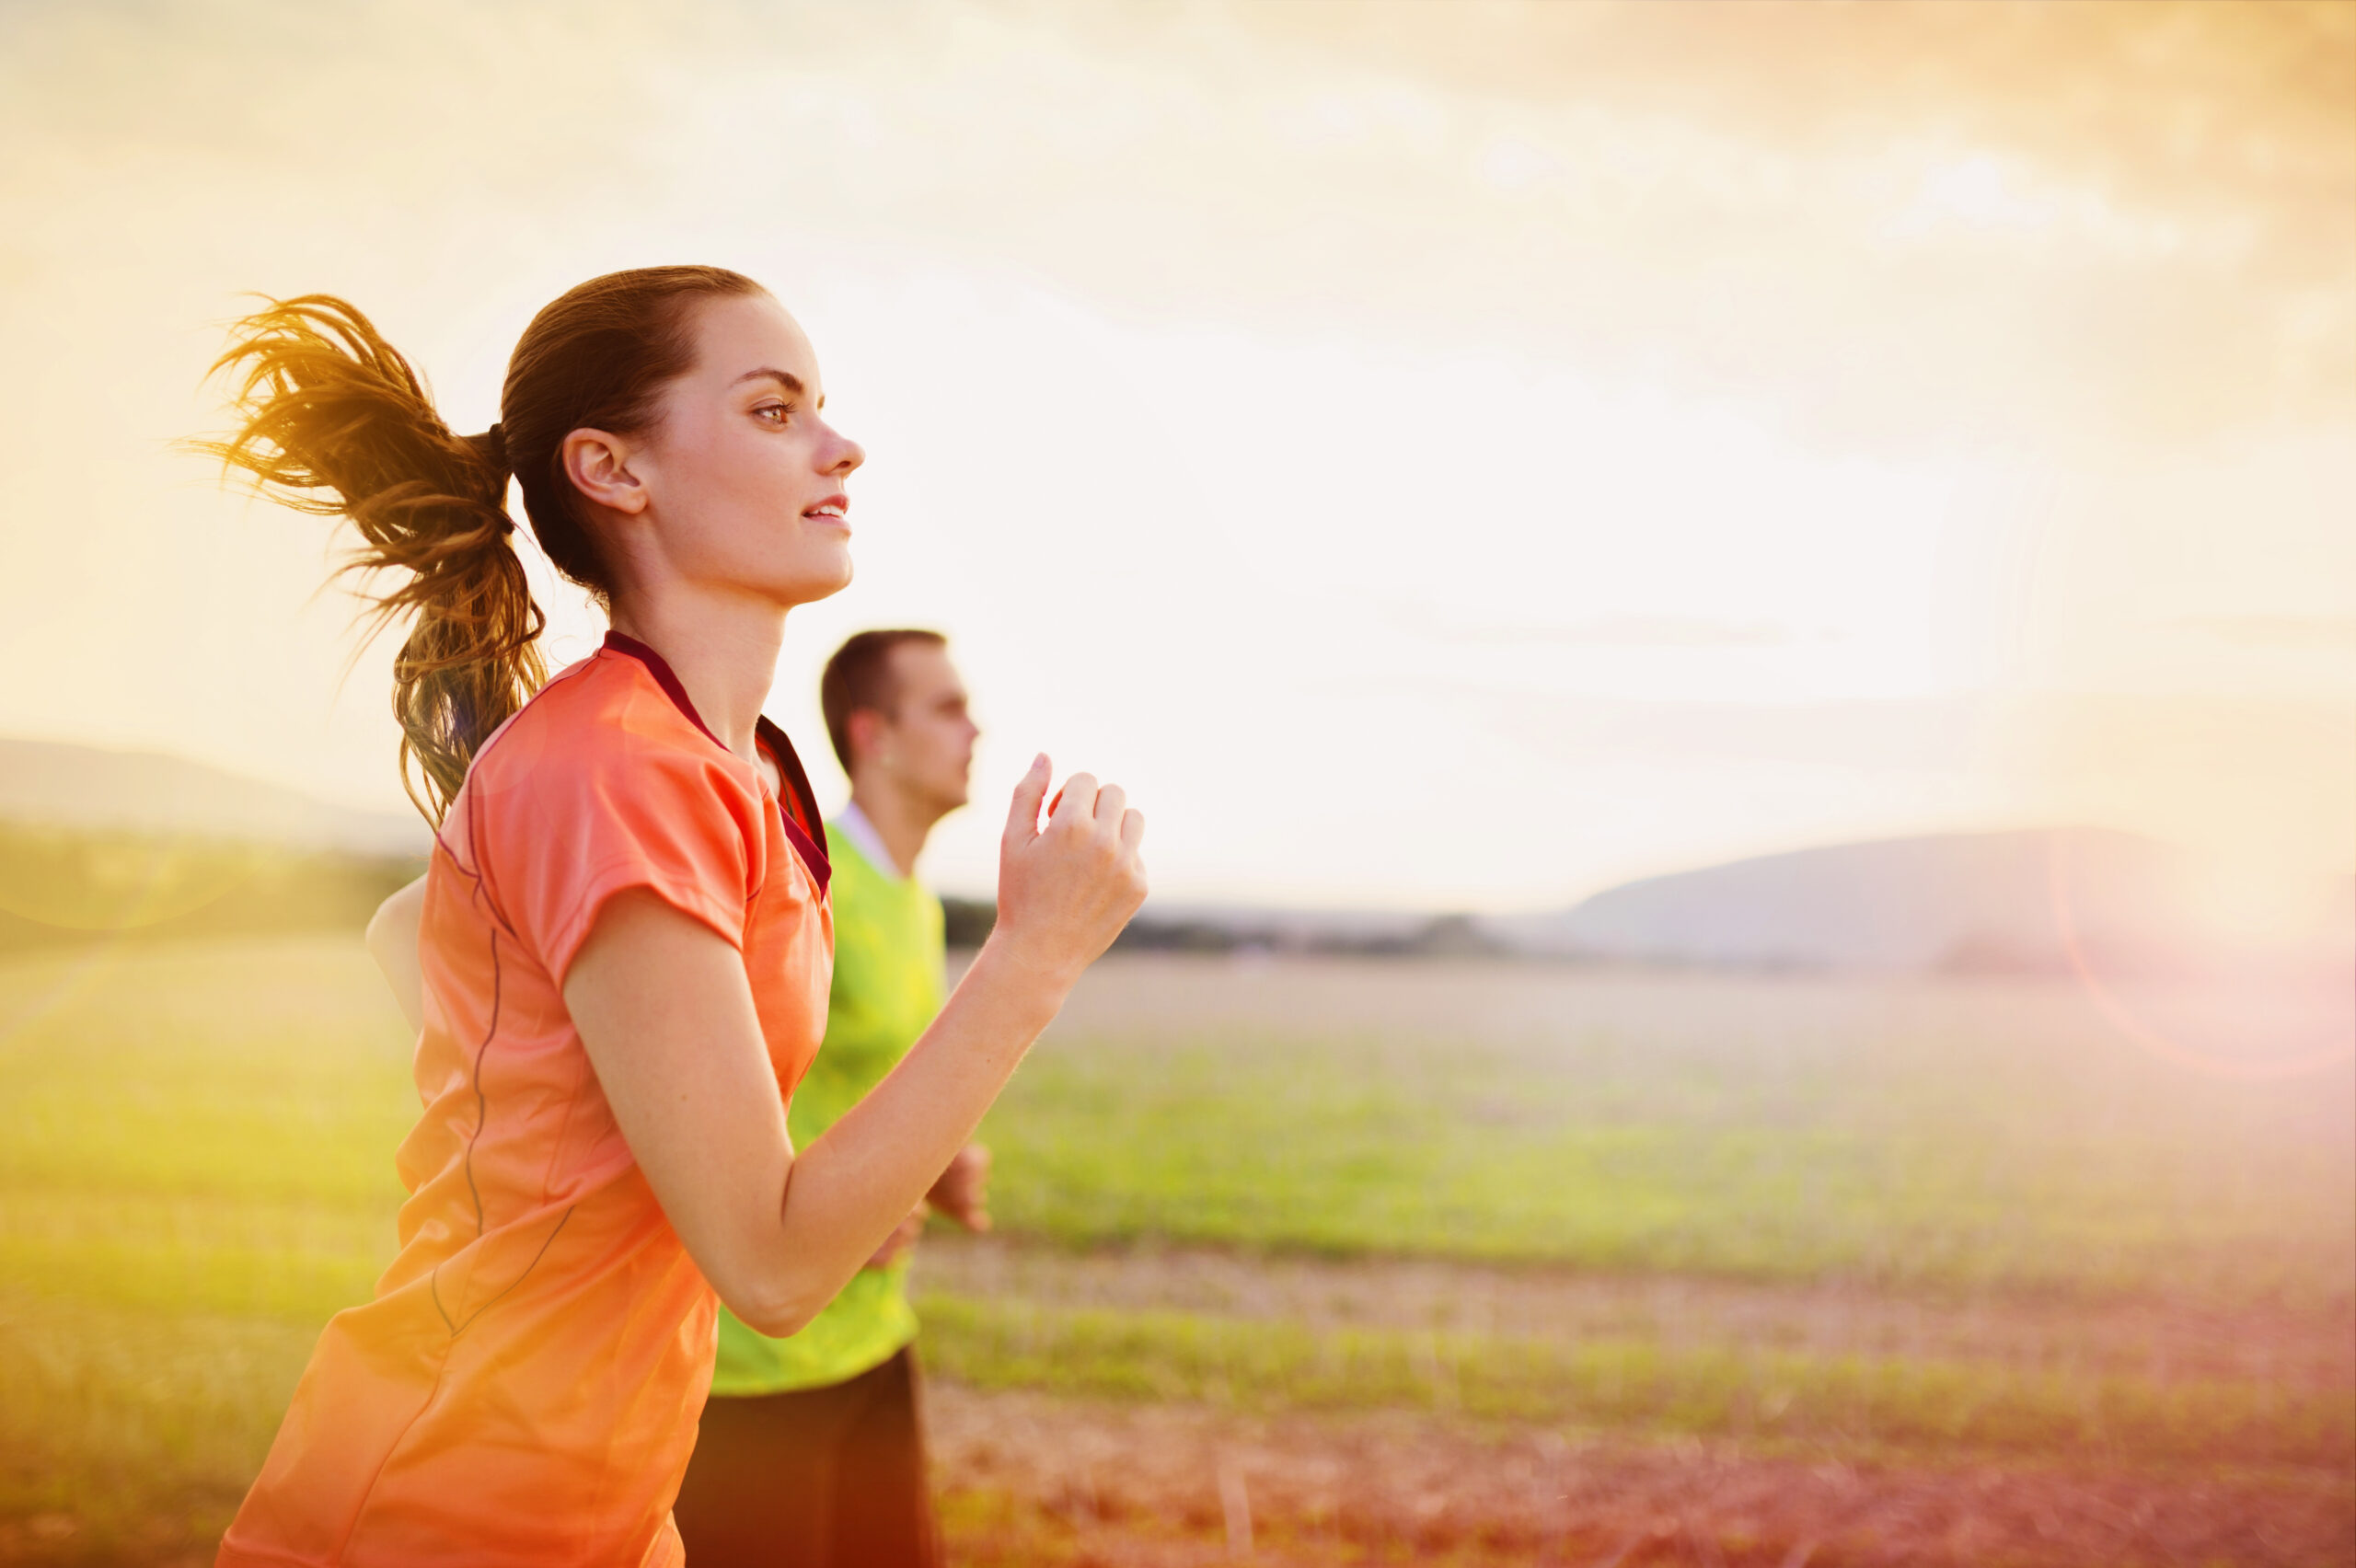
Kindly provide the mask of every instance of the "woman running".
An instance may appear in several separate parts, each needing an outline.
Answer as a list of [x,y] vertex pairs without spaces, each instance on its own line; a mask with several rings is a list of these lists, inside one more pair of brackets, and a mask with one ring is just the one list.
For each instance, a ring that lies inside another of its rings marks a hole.
[[[515,350],[491,431],[462,439],[438,420],[418,377],[356,309],[325,295],[277,302],[244,322],[221,363],[238,372],[240,429],[216,451],[297,507],[352,519],[365,542],[356,565],[409,573],[376,605],[416,621],[395,665],[405,779],[437,827],[420,938],[425,1007],[414,1068],[424,1113],[400,1148],[399,1252],[370,1301],[330,1320],[218,1559],[224,1565],[670,1564],[682,1559],[669,1515],[712,1371],[715,1296],[763,1333],[791,1334],[854,1275],[940,1176],[1076,980],[1142,901],[1141,820],[1116,789],[1074,774],[1041,822],[1050,767],[1041,756],[1016,789],[1002,847],[998,927],[930,1030],[872,1093],[803,1151],[790,1147],[784,1106],[823,1034],[832,939],[819,818],[790,742],[762,717],[789,609],[836,593],[850,580],[844,484],[863,454],[826,423],[816,357],[795,322],[755,282],[717,268],[621,271],[581,284],[537,315]],[[548,558],[605,605],[613,629],[599,651],[544,682],[530,596],[503,503],[511,473]]]

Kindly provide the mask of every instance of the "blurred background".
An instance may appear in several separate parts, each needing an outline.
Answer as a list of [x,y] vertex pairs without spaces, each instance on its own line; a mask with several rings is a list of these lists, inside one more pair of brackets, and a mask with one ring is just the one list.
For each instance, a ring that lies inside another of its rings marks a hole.
[[[0,1562],[202,1562],[265,1446],[312,1337],[388,1260],[409,1046],[355,936],[427,841],[397,781],[387,640],[363,641],[321,523],[246,499],[173,442],[220,427],[204,371],[251,293],[343,294],[417,362],[456,429],[490,424],[508,349],[539,305],[603,270],[704,259],[767,282],[817,344],[834,421],[871,455],[852,487],[857,582],[795,617],[771,709],[817,763],[816,667],[851,629],[916,624],[947,631],[986,726],[973,810],[945,823],[926,867],[966,936],[987,928],[998,802],[1034,750],[1122,780],[1150,813],[1155,899],[994,1113],[1001,1233],[928,1239],[919,1274],[951,1535],[964,1561],[2346,1562],[2356,1547],[2356,4],[1452,2],[300,5],[0,5],[0,419],[14,441],[1,553],[0,1102]],[[593,647],[603,627],[533,558],[559,663]]]

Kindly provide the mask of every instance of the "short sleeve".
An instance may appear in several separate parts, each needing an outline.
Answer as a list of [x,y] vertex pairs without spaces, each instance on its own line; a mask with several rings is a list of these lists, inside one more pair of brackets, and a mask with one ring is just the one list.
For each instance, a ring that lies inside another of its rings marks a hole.
[[760,795],[720,761],[637,737],[621,736],[611,745],[536,758],[526,776],[481,793],[470,832],[500,913],[560,986],[605,904],[620,892],[641,888],[742,948],[748,899],[758,884],[763,840]]

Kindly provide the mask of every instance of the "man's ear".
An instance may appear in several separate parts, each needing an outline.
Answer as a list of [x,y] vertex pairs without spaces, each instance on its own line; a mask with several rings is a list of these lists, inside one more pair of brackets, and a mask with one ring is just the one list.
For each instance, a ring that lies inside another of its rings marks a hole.
[[847,734],[852,757],[862,764],[875,760],[888,725],[885,716],[875,709],[857,708],[850,710],[846,719]]
[[629,467],[630,450],[625,439],[602,431],[585,428],[570,432],[560,447],[564,470],[571,483],[589,501],[610,511],[632,514],[644,511],[649,500],[644,486]]

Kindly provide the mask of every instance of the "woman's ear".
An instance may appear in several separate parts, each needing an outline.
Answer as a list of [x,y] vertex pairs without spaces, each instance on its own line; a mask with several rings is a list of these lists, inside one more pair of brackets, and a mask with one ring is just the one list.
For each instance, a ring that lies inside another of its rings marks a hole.
[[629,467],[629,447],[624,439],[596,429],[575,429],[565,437],[560,449],[565,471],[572,484],[589,501],[613,512],[634,514],[643,511],[649,502],[645,487]]

